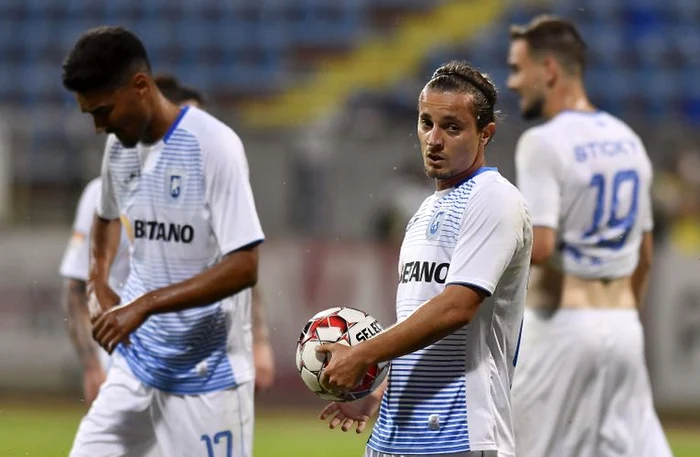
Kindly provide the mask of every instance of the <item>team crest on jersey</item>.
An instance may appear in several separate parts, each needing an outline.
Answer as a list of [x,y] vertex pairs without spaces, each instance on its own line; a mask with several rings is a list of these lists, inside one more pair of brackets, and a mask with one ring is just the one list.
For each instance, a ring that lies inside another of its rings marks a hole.
[[181,181],[182,177],[178,175],[171,175],[170,178],[170,193],[171,197],[176,198],[180,196],[181,190]]
[[426,237],[429,241],[435,239],[438,235],[442,226],[442,223],[447,212],[443,210],[438,210],[432,217],[426,229]]
[[185,176],[184,172],[177,170],[169,170],[166,174],[166,188],[171,199],[176,200],[181,196],[184,190],[184,186]]

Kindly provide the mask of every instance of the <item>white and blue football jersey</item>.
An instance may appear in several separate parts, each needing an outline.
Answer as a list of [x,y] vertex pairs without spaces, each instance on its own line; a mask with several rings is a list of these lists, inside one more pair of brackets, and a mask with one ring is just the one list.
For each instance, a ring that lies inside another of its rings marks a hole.
[[544,124],[527,130],[519,141],[516,153],[517,185],[525,198],[532,216],[533,226],[553,227],[558,233],[557,248],[551,262],[552,266],[566,273],[587,279],[624,277],[633,273],[639,260],[639,248],[643,233],[653,229],[651,202],[652,166],[640,138],[622,121],[605,112],[564,111]]
[[[247,162],[241,140],[231,129],[204,111],[191,107],[183,108],[177,121],[163,139],[151,145],[127,149],[113,136],[108,138],[103,165],[103,191],[98,213],[106,219],[120,218],[131,241],[130,272],[121,294],[122,302],[127,303],[153,290],[189,279],[217,263],[223,255],[264,240],[249,182]],[[130,344],[118,347],[135,375],[146,384],[164,391],[181,394],[199,394],[228,388],[253,379],[250,290],[246,290],[218,302],[182,311],[152,315],[130,337]]]
[[399,281],[396,306],[398,322],[404,320],[424,303],[441,293],[447,285],[456,284],[481,289],[487,296],[473,319],[468,325],[430,346],[392,361],[388,384],[381,403],[380,412],[368,444],[371,449],[388,454],[444,454],[471,451],[497,450],[501,456],[515,455],[510,400],[510,392],[525,301],[532,243],[532,231],[528,211],[517,189],[492,168],[481,168],[470,178],[454,188],[439,191],[427,198],[408,224],[399,259]]

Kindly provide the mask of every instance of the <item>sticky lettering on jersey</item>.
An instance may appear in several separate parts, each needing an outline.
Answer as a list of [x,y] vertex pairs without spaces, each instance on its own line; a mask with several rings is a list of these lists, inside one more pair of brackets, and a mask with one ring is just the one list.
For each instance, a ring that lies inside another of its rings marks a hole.
[[614,157],[622,155],[630,155],[637,152],[637,147],[634,141],[626,139],[614,140],[594,141],[574,146],[574,152],[575,160],[580,163],[592,160]]

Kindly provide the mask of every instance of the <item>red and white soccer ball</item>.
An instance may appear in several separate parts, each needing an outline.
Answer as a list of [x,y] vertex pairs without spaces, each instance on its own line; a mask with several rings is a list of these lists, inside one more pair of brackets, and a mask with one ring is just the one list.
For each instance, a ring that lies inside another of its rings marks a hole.
[[358,386],[352,390],[341,395],[335,395],[325,390],[320,384],[320,377],[328,362],[327,354],[315,352],[318,346],[325,343],[337,343],[352,346],[377,335],[383,330],[378,321],[371,316],[357,309],[346,307],[333,307],[320,312],[313,316],[303,328],[296,349],[296,365],[303,381],[309,389],[325,400],[342,402],[358,400],[368,395],[380,385],[388,373],[390,364],[387,362],[371,366]]

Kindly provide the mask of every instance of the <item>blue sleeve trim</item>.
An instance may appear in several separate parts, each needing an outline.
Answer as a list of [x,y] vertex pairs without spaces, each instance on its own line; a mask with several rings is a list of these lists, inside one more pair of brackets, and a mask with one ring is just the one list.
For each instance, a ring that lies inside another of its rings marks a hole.
[[492,293],[483,287],[472,283],[464,282],[451,282],[445,285],[458,285],[470,288],[476,290],[477,292],[481,291],[482,292],[487,296],[485,297],[489,297],[493,294]]

